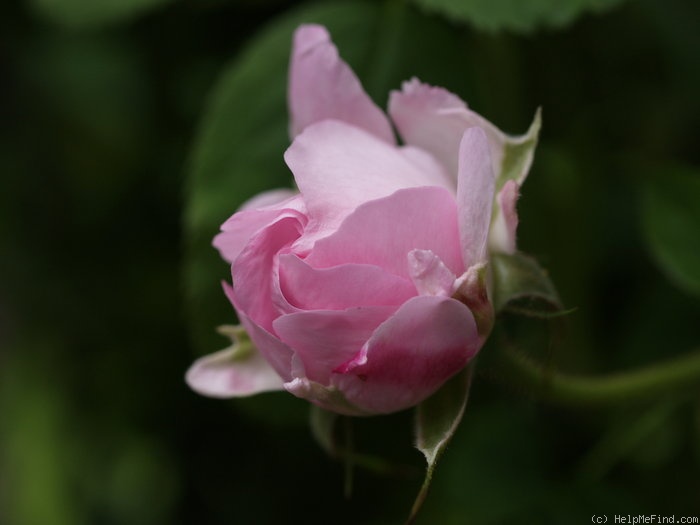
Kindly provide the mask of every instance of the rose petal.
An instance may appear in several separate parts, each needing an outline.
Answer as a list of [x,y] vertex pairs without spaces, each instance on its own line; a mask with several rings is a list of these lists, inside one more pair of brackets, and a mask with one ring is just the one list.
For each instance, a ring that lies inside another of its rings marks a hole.
[[241,311],[255,323],[269,332],[272,332],[272,322],[279,314],[270,300],[275,290],[275,282],[277,278],[277,254],[285,248],[289,246],[300,236],[303,226],[299,218],[292,216],[284,216],[266,227],[253,236],[232,265],[233,291],[237,310]]
[[459,97],[440,87],[435,87],[422,83],[418,79],[414,78],[402,84],[402,91],[394,91],[390,94],[389,113],[405,143],[424,149],[439,159],[454,178],[458,172],[458,155],[460,144],[464,131],[470,127],[481,127],[487,134],[494,174],[500,173],[504,152],[504,143],[511,139],[490,122],[471,110],[467,106]]
[[331,371],[356,355],[378,326],[396,311],[396,306],[374,306],[372,307],[358,307],[340,311],[321,310],[283,315],[274,321],[274,329],[282,341],[292,348],[303,363],[306,377],[313,381],[328,385]]
[[497,195],[497,202],[499,206],[500,213],[496,214],[491,228],[489,241],[491,249],[509,254],[515,253],[516,248],[516,233],[518,222],[518,217],[516,208],[516,204],[519,196],[519,184],[514,180],[508,180]]
[[464,262],[467,267],[485,261],[487,257],[487,244],[494,196],[495,178],[493,174],[488,142],[486,134],[481,128],[470,128],[465,131],[460,145],[459,158],[457,200],[459,212],[459,220],[460,240],[463,252]]
[[435,186],[400,190],[390,196],[362,204],[345,220],[334,234],[318,241],[312,252],[305,260],[310,265],[317,268],[325,268],[347,263],[376,265],[393,274],[410,280],[407,258],[409,252],[415,249],[432,250],[454,274],[459,275],[464,272],[458,231],[456,201],[449,191]]
[[[255,323],[248,317],[240,306],[233,287],[224,282],[223,287],[225,293],[235,309],[240,322],[257,350],[284,381],[289,381],[292,377],[292,365],[294,354],[292,350],[277,337]],[[296,370],[299,374],[303,371]]]
[[365,130],[381,140],[391,144],[396,143],[390,122],[383,112],[369,97],[363,89],[360,82],[349,66],[339,58],[338,52],[325,28],[318,25],[303,25],[295,32],[290,69],[288,97],[290,112],[290,132],[292,139],[309,125],[327,119],[337,119]]
[[423,250],[417,249],[409,252],[408,257],[409,271],[412,280],[417,290],[420,295],[447,296],[451,296],[455,285],[456,277],[433,252],[429,250]]
[[345,396],[351,404],[373,413],[389,413],[407,408],[420,402],[432,394],[450,377],[463,368],[479,349],[479,340],[473,316],[465,305],[451,298],[427,296],[419,296],[408,301],[391,317],[378,328],[361,351],[351,360],[337,369],[331,381]]
[[[239,211],[229,218],[221,227],[222,232],[214,237],[213,244],[223,258],[230,263],[233,263],[249,241],[258,231],[277,220],[286,216],[293,217],[305,224],[306,219],[303,213],[304,205],[299,195],[291,190],[276,190],[261,194],[246,202]],[[283,195],[288,195],[287,199],[282,200]],[[280,199],[275,202],[271,199]]]
[[262,356],[256,350],[244,359],[236,359],[236,351],[233,347],[220,351],[203,357],[195,361],[186,374],[186,382],[195,391],[203,395],[222,398],[247,396],[267,391],[283,390],[283,382],[281,378]]
[[328,120],[310,126],[296,138],[285,154],[285,159],[295,177],[308,211],[310,221],[306,229],[304,237],[296,247],[301,251],[310,248],[315,241],[333,232],[347,215],[363,203],[389,195],[401,188],[425,186],[448,186],[444,173],[437,163],[432,162],[433,170],[428,169],[430,161],[414,151],[405,154],[402,149],[391,146],[364,131],[343,122]]
[[415,290],[409,281],[391,274],[376,266],[357,264],[344,264],[330,268],[315,269],[295,255],[286,254],[279,257],[279,274],[281,291],[289,303],[295,307],[304,310],[341,310],[357,306],[374,306],[399,305],[415,295]]

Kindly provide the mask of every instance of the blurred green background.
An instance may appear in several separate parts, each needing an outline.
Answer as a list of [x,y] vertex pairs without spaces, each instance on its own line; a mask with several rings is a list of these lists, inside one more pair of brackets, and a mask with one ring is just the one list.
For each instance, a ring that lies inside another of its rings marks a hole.
[[700,390],[688,388],[642,402],[593,407],[555,406],[507,383],[492,349],[505,343],[574,373],[605,373],[646,365],[698,349],[700,331],[700,4],[691,0],[363,1],[219,0],[30,0],[2,3],[0,15],[0,525],[167,524],[401,524],[421,483],[422,457],[412,446],[410,413],[355,421],[357,449],[393,463],[385,472],[357,469],[352,500],[343,499],[343,466],[325,456],[308,432],[306,403],[282,393],[241,401],[219,401],[197,397],[182,380],[192,359],[227,345],[213,328],[235,320],[218,284],[229,272],[209,244],[220,223],[256,191],[291,183],[281,155],[288,143],[285,89],[291,30],[300,22],[317,21],[328,25],[343,57],[354,67],[372,97],[384,108],[389,91],[411,76],[450,89],[507,132],[524,133],[536,108],[542,106],[544,124],[533,168],[523,191],[519,245],[546,266],[570,313],[551,342],[546,322],[507,317],[482,353],[467,414],[440,466],[419,524],[580,524],[597,514],[700,516]]

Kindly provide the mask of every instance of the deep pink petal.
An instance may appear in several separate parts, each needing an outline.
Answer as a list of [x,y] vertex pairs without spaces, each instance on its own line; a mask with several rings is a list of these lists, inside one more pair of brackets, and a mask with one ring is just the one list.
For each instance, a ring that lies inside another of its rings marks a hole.
[[470,110],[460,98],[444,89],[427,85],[414,78],[404,83],[401,91],[393,91],[390,96],[389,113],[405,143],[424,149],[439,159],[454,177],[458,171],[458,152],[463,133],[468,127],[481,127],[487,135],[495,174],[499,173],[504,153],[504,145],[509,138],[495,126],[478,114]]
[[377,266],[398,276],[409,279],[408,254],[415,249],[432,250],[454,274],[461,275],[465,269],[462,259],[457,218],[457,205],[454,197],[447,189],[436,187],[421,187],[400,190],[389,196],[366,203],[358,207],[340,226],[334,234],[318,241],[305,262],[316,268],[325,268],[346,263],[368,264]]
[[283,389],[283,382],[281,378],[262,356],[256,351],[244,359],[237,359],[235,350],[229,348],[203,357],[194,362],[186,374],[186,382],[195,391],[203,395],[222,398],[247,396],[263,392]]
[[344,365],[337,369],[331,380],[332,384],[338,387],[350,403],[373,413],[389,413],[413,406],[431,395],[450,377],[462,369],[477,352],[480,344],[476,326],[472,314],[465,305],[451,298],[428,296],[419,296],[408,301],[391,317],[377,329],[360,353]]
[[455,284],[456,278],[455,274],[446,267],[439,257],[429,250],[416,249],[408,253],[409,273],[419,295],[447,296],[451,296],[455,290]]
[[306,377],[313,381],[328,385],[331,372],[358,353],[377,327],[397,310],[395,306],[374,306],[370,307],[360,307],[339,311],[321,310],[283,315],[274,321],[274,329],[282,341],[292,348],[303,363]]
[[285,160],[293,173],[307,208],[310,221],[302,241],[307,249],[318,239],[323,237],[335,230],[345,217],[363,203],[389,195],[401,188],[424,186],[450,186],[442,169],[423,154],[412,151],[405,153],[402,149],[389,145],[363,130],[338,121],[327,120],[310,126],[296,138],[285,154]]
[[280,218],[287,216],[292,216],[303,222],[307,221],[303,213],[305,209],[302,201],[299,195],[291,190],[275,190],[258,195],[244,203],[240,210],[223,223],[220,233],[214,237],[213,244],[223,258],[230,263],[233,263],[250,239],[260,230]]
[[384,113],[366,94],[356,76],[347,64],[339,57],[338,52],[325,28],[318,25],[303,25],[295,32],[290,69],[288,99],[291,120],[290,131],[292,138],[299,134],[309,125],[326,119],[337,119],[365,130],[386,143],[394,144],[395,140],[391,125]]
[[494,221],[491,227],[490,238],[491,249],[511,254],[516,250],[516,233],[518,222],[518,217],[516,208],[516,204],[519,196],[519,184],[514,180],[508,180],[497,195],[497,202],[499,206],[500,213],[495,216]]
[[259,352],[284,381],[290,381],[292,378],[292,365],[294,352],[276,336],[254,322],[247,316],[243,309],[239,304],[235,289],[226,283],[223,283],[225,293],[234,307],[239,318],[241,324]]
[[287,301],[295,307],[304,310],[339,310],[359,306],[376,306],[399,305],[415,295],[415,289],[410,281],[388,273],[379,267],[361,264],[344,264],[330,268],[315,269],[294,254],[280,255],[279,272],[281,290]]
[[486,133],[480,128],[470,128],[465,131],[460,146],[459,157],[457,200],[459,212],[459,221],[460,239],[464,256],[464,261],[467,267],[486,261],[487,255],[487,246],[494,195],[495,181]]

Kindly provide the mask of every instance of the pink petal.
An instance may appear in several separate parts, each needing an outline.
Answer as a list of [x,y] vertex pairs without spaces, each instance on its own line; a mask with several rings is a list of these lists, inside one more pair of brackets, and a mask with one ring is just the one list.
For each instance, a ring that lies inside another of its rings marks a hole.
[[478,350],[480,344],[475,322],[471,313],[465,305],[451,298],[427,296],[419,296],[410,300],[376,330],[360,353],[336,371],[332,378],[332,384],[339,388],[351,404],[373,413],[389,413],[413,406],[431,395],[450,377],[462,369]]
[[344,264],[330,268],[315,269],[295,255],[286,254],[280,256],[279,271],[281,291],[289,303],[302,310],[339,310],[359,306],[374,306],[399,305],[415,295],[415,289],[409,281],[388,273],[379,267],[360,264]]
[[409,270],[412,280],[419,294],[423,295],[444,296],[448,297],[453,295],[456,278],[455,274],[448,269],[440,259],[432,251],[416,249],[408,253]]
[[326,119],[336,119],[361,128],[383,141],[390,144],[396,143],[390,122],[383,112],[366,94],[356,76],[347,64],[339,58],[338,52],[325,28],[318,25],[303,25],[295,32],[290,69],[288,99],[291,120],[290,131],[292,138],[299,134],[309,125]]
[[285,248],[290,246],[300,235],[304,224],[295,216],[284,216],[255,234],[232,264],[233,291],[237,310],[244,313],[252,321],[269,332],[272,332],[272,321],[280,314],[274,306],[271,299],[275,290],[275,282],[277,278],[277,254]]
[[346,263],[367,264],[374,265],[403,278],[410,279],[407,256],[414,249],[432,250],[454,274],[461,275],[465,269],[462,259],[457,218],[457,207],[454,196],[446,189],[437,187],[419,187],[399,190],[392,195],[362,204],[343,222],[334,234],[318,241],[305,262],[316,268],[326,268]]
[[283,380],[259,353],[255,351],[244,359],[236,359],[236,349],[229,348],[200,358],[191,366],[186,375],[186,382],[195,391],[203,395],[222,398],[247,396],[262,392],[279,390],[283,389]]
[[224,282],[223,284],[225,293],[234,307],[241,323],[253,343],[259,352],[276,372],[284,381],[289,381],[292,377],[292,362],[294,355],[292,350],[275,336],[254,322],[248,317],[240,306],[233,287]]
[[303,215],[304,207],[303,202],[298,194],[289,190],[275,190],[270,192],[266,192],[255,197],[244,203],[241,209],[227,220],[221,227],[221,233],[214,237],[213,244],[223,258],[230,263],[233,263],[250,239],[260,230],[278,219],[286,216],[295,217],[302,222],[307,221]]
[[310,221],[303,240],[304,245],[308,250],[314,241],[327,235],[336,229],[345,217],[363,203],[389,195],[399,189],[422,186],[449,186],[444,173],[438,164],[427,159],[425,155],[412,150],[407,155],[402,149],[391,146],[362,130],[342,122],[328,120],[310,126],[296,138],[285,154],[285,160],[293,173],[307,207]]
[[396,306],[374,306],[372,307],[358,307],[340,311],[322,310],[283,315],[274,321],[274,329],[282,341],[294,350],[303,363],[306,377],[313,381],[328,385],[331,371],[356,355],[379,325],[395,312]]
[[518,217],[516,208],[516,204],[519,196],[519,184],[514,180],[508,180],[497,195],[497,202],[499,206],[500,212],[496,214],[494,221],[491,227],[490,238],[490,246],[494,250],[510,254],[514,253],[516,249],[516,233],[518,222]]
[[414,78],[403,84],[402,91],[393,91],[390,96],[389,113],[405,143],[419,147],[429,152],[444,164],[449,173],[456,177],[458,170],[458,154],[463,132],[470,127],[481,127],[487,135],[494,172],[500,174],[505,142],[510,138],[480,115],[470,110],[460,98],[442,88],[429,86]]
[[464,256],[464,262],[467,267],[485,261],[487,257],[487,244],[494,196],[495,178],[493,173],[487,135],[481,128],[470,128],[465,131],[460,146],[459,157],[457,199],[459,212],[459,218],[460,240]]

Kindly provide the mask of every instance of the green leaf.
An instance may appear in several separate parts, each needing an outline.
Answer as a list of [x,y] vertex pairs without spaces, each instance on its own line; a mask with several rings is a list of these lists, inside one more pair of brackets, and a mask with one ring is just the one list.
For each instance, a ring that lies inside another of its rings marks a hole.
[[58,24],[74,27],[95,27],[123,21],[139,15],[168,3],[173,0],[29,0],[30,5],[37,14]]
[[406,525],[412,523],[426,498],[432,479],[435,467],[442,454],[456,431],[463,416],[468,398],[471,383],[473,363],[447,382],[438,392],[417,406],[416,411],[415,429],[416,435],[416,447],[424,454],[427,464],[425,479],[415,501]]
[[700,172],[686,167],[672,166],[657,170],[644,182],[641,198],[641,207],[644,232],[649,248],[660,267],[676,285],[694,294],[700,294]]
[[357,1],[348,1],[305,6],[283,16],[261,31],[223,73],[212,94],[195,143],[186,192],[185,232],[187,245],[185,279],[194,340],[203,351],[213,348],[216,344],[211,327],[218,322],[225,322],[233,316],[220,287],[220,280],[230,278],[226,265],[211,246],[211,242],[219,227],[244,201],[261,191],[292,184],[292,176],[284,164],[283,153],[289,144],[286,104],[287,72],[293,30],[302,23],[318,21],[329,28],[343,58],[354,66],[372,56],[372,39],[378,12],[376,4]]
[[496,313],[506,310],[516,313],[538,317],[549,317],[562,314],[562,307],[556,290],[545,270],[541,268],[535,259],[520,252],[511,255],[500,253],[491,254],[491,262],[493,273],[493,302]]
[[494,32],[504,30],[520,33],[529,33],[541,27],[562,27],[586,12],[601,12],[620,4],[624,0],[413,0],[416,4],[430,11],[440,13],[455,22],[466,22],[480,29]]

